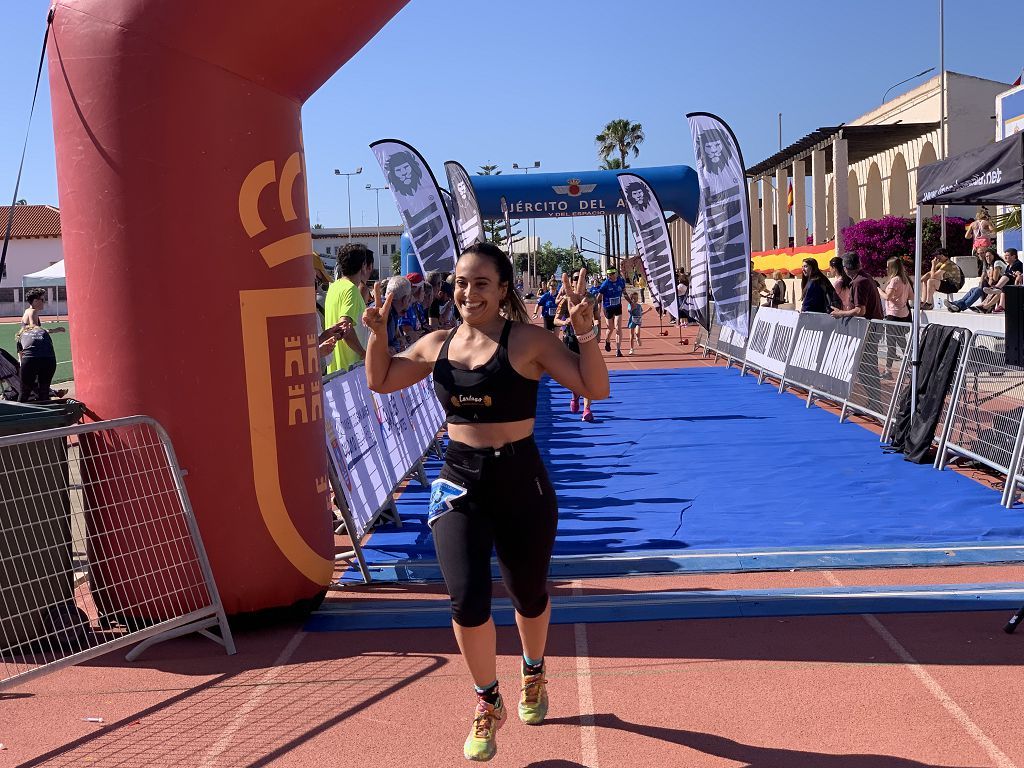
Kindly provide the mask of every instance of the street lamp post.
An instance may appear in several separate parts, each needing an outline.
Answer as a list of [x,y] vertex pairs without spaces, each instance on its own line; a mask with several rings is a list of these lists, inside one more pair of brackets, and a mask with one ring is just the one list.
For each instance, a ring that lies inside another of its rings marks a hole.
[[[531,290],[535,281],[536,265],[536,256],[533,251],[532,242],[530,235],[530,218],[527,218],[527,271],[530,282]],[[517,163],[513,163],[512,168],[515,170],[521,170],[528,175],[529,170],[540,168],[542,162],[538,161],[534,161],[532,165],[525,165],[521,166]],[[536,230],[534,224],[534,237]],[[533,266],[531,270],[531,258]]]
[[333,170],[336,176],[346,176],[347,188],[348,224],[348,235],[349,243],[351,243],[352,237],[351,197],[350,188],[350,179],[352,175],[357,175],[362,173],[362,168],[361,166],[352,172],[343,172],[338,169]]
[[375,187],[368,183],[365,187],[367,190],[371,190],[375,192],[377,221],[377,254],[379,259],[381,255],[380,252],[380,225],[379,202],[379,192],[381,191],[390,189],[389,185],[385,185],[381,187]]

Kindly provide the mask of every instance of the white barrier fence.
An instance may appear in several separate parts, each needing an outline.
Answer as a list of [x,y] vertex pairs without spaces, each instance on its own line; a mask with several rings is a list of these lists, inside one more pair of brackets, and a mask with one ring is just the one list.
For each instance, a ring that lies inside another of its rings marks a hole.
[[[910,366],[909,355],[911,330],[909,324],[853,318],[835,319],[828,315],[762,307],[755,317],[748,340],[713,324],[708,334],[702,334],[695,346],[704,348],[704,356],[711,354],[742,362],[742,371],[759,371],[758,384],[768,375],[780,379],[779,392],[794,384],[807,391],[808,408],[817,394],[841,405],[840,419],[844,421],[849,413],[856,412],[876,418],[882,426],[881,442],[887,442],[901,402],[909,395]],[[966,457],[1007,475],[1002,504],[1012,507],[1018,486],[1024,485],[1024,369],[1005,364],[1004,339],[1000,332],[957,329],[966,348],[956,361],[956,376],[938,413],[938,424],[933,442],[939,446],[934,465],[941,470],[950,454]]]
[[0,690],[54,670],[139,642],[126,657],[132,661],[150,645],[195,631],[223,645],[230,655],[236,651],[169,437],[159,424],[145,417],[133,417],[2,437],[0,441]]
[[336,553],[336,560],[355,560],[366,582],[371,579],[362,557],[360,541],[380,516],[389,514],[397,526],[401,524],[393,500],[393,492],[412,472],[426,486],[426,480],[421,461],[426,452],[432,447],[445,418],[429,378],[398,392],[382,395],[369,390],[364,367],[359,367],[324,378],[323,384],[324,408],[327,445],[335,494],[348,508],[339,510],[344,527],[352,542],[352,550]]

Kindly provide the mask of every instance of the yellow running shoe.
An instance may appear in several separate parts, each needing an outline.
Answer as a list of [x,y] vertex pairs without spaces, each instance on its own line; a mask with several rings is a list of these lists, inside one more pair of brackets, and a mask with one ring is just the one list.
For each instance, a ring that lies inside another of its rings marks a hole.
[[522,693],[518,708],[519,717],[525,724],[537,725],[542,723],[548,711],[548,698],[545,675],[541,673],[533,675],[524,675],[522,679]]
[[496,739],[497,732],[505,722],[506,714],[503,700],[499,697],[498,703],[494,706],[479,698],[470,733],[464,745],[464,755],[467,760],[484,762],[491,760],[497,752]]

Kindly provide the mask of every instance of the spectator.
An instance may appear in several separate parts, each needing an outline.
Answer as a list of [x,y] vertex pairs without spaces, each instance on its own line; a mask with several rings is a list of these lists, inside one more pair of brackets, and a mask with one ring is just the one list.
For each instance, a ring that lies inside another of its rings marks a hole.
[[[882,302],[878,287],[874,280],[860,271],[860,260],[858,254],[849,252],[842,256],[842,265],[851,278],[851,309],[834,309],[831,313],[834,318],[862,317],[868,320],[881,320],[883,316]],[[863,346],[862,359],[865,363],[861,365],[859,370],[870,408],[877,412],[881,410],[879,374],[878,345],[878,335],[868,333]]]
[[412,286],[408,278],[401,276],[392,276],[387,282],[384,298],[389,295],[394,294],[394,299],[391,306],[391,310],[387,322],[388,345],[393,354],[397,354],[407,348],[400,327],[401,317],[408,311],[412,298]]
[[972,240],[972,252],[978,260],[980,269],[984,253],[995,244],[996,232],[987,209],[983,206],[977,210],[975,221],[971,222],[967,229],[966,238]]
[[[894,257],[887,260],[887,283],[880,293],[884,301],[884,320],[892,322],[911,323],[910,303],[913,297],[912,284],[908,276],[902,259]],[[886,365],[884,378],[892,379],[891,370],[895,361],[897,348],[905,355],[905,335],[896,326],[885,326],[886,352]]]
[[994,270],[998,269],[995,264],[1001,264],[1001,275],[997,270],[993,276],[995,278],[994,282],[990,282],[991,287],[985,289],[986,297],[979,311],[986,312],[1003,312],[1005,304],[1004,288],[1007,284],[1019,282],[1022,266],[1016,249],[1010,248],[1005,253],[1007,262],[998,261],[994,262]]
[[838,297],[832,285],[821,271],[816,259],[810,257],[803,260],[802,269],[803,274],[801,282],[803,296],[801,312],[829,313],[833,307],[840,306]]
[[765,294],[767,299],[766,306],[774,308],[777,308],[786,303],[787,298],[786,287],[783,276],[781,271],[776,270],[773,276],[774,284],[771,292]]
[[960,299],[947,303],[946,307],[948,311],[956,313],[970,308],[974,311],[983,311],[982,308],[973,306],[977,301],[985,297],[985,290],[995,285],[1004,273],[1005,263],[998,259],[996,251],[992,249],[987,249],[981,253],[984,260],[984,267],[981,273],[981,279],[979,285],[972,288]]
[[932,309],[935,292],[950,294],[958,291],[963,285],[962,276],[958,266],[951,261],[945,249],[941,248],[934,253],[932,269],[922,276],[921,291],[921,308],[926,309]]
[[750,274],[751,298],[751,302],[752,306],[756,306],[760,303],[760,299],[767,294],[766,278],[761,273],[752,270]]
[[[346,342],[334,347],[333,354],[327,368],[328,373],[347,370],[350,366],[364,359],[367,331],[360,321],[366,306],[362,291],[373,270],[373,253],[362,244],[348,244],[342,248],[338,258],[337,268],[340,275],[328,288],[324,306],[325,324],[329,329],[336,329],[336,337]],[[349,318],[350,324],[339,325],[343,318]],[[342,333],[341,328],[350,329]]]
[[851,278],[844,268],[841,256],[836,256],[831,259],[829,263],[832,280],[832,284],[841,302],[841,308],[847,310],[852,308],[851,299]]
[[46,290],[42,288],[28,290],[24,296],[29,306],[23,314],[20,328],[16,336],[16,346],[20,361],[20,379],[21,391],[19,397],[19,402],[40,401],[50,401],[50,386],[56,370],[57,360],[50,333],[65,333],[65,328],[61,326],[54,327],[49,330],[42,328],[41,311],[46,301]]
[[860,271],[860,262],[858,254],[850,252],[843,255],[842,262],[844,268],[851,278],[851,300],[852,308],[848,310],[836,309],[831,312],[833,317],[864,317],[869,320],[879,320],[883,319],[882,303],[878,287],[875,281]]

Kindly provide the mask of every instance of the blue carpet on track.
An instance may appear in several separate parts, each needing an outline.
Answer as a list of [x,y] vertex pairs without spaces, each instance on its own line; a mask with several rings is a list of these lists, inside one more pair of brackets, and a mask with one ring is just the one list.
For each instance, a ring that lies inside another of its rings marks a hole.
[[[975,553],[972,562],[1021,560],[1024,511],[1000,507],[1000,492],[951,471],[940,472],[882,452],[875,434],[819,408],[806,409],[802,400],[724,367],[612,373],[611,398],[596,405],[594,424],[569,413],[567,392],[548,378],[541,384],[536,435],[559,497],[560,519],[554,557],[633,555],[637,558],[708,553],[783,552],[824,549],[911,548],[1003,545],[1007,550]],[[403,528],[386,525],[375,531],[363,550],[377,578],[399,578],[436,559],[424,516],[429,492],[413,480],[398,502]],[[925,563],[902,556],[895,561],[868,557],[864,565]],[[426,467],[430,479],[436,477],[441,462],[432,459]],[[350,571],[345,580],[359,577]]]

